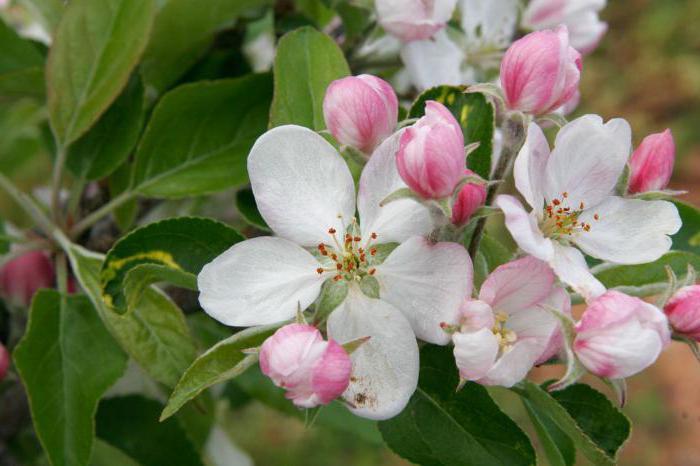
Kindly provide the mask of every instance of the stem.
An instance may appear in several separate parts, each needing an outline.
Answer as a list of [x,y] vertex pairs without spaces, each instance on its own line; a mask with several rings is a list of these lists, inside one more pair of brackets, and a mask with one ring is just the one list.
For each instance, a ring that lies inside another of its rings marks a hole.
[[58,291],[63,295],[67,295],[68,283],[67,264],[66,257],[65,253],[61,252],[57,254],[55,261],[56,271],[56,282]]
[[[507,176],[511,169],[515,158],[523,145],[525,141],[526,133],[526,121],[523,115],[518,113],[511,113],[505,120],[502,128],[503,132],[503,145],[499,160],[491,176],[491,180],[502,180]],[[486,223],[488,217],[482,217],[477,222],[468,250],[472,259],[475,259],[484,231]],[[502,183],[497,183],[489,186],[485,202],[485,205],[491,206]]]
[[74,238],[77,237],[115,209],[119,207],[133,198],[135,194],[130,191],[125,191],[112,199],[97,210],[93,212],[79,222],[71,229],[70,236]]
[[84,178],[80,177],[81,178],[75,179],[71,187],[68,205],[68,215],[74,218],[77,212],[80,205],[82,194],[86,185],[86,182]]
[[51,200],[51,207],[53,219],[55,222],[59,223],[61,217],[60,214],[61,211],[60,206],[60,192],[63,179],[63,170],[66,160],[67,152],[64,146],[59,144],[57,148],[57,152],[53,170]]
[[36,204],[33,199],[26,194],[20,191],[4,174],[0,173],[0,187],[27,213],[41,230],[49,237],[56,238],[57,233],[60,233],[60,229],[52,222]]

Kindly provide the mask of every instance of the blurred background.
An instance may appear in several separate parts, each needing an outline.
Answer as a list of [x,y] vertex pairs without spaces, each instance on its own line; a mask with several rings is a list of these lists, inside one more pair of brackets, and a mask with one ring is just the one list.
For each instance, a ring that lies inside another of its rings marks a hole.
[[[691,191],[682,198],[700,207],[700,14],[700,0],[612,0],[601,15],[611,26],[600,47],[584,60],[581,106],[576,113],[597,113],[605,118],[622,117],[628,120],[634,129],[634,141],[637,145],[645,135],[671,128],[677,144],[677,163],[671,188]],[[690,466],[700,465],[700,366],[686,347],[674,342],[652,368],[629,380],[629,404],[623,409],[634,424],[633,435],[621,454],[621,465],[657,465]],[[242,401],[228,427],[241,448],[259,465],[318,466],[347,465],[408,465],[382,445],[378,432],[366,432],[358,436],[342,430],[315,427],[307,428],[298,416],[288,416],[257,403]],[[50,156],[41,140],[43,110],[33,101],[21,101],[8,105],[0,104],[0,169],[26,188],[42,185],[48,177]],[[521,425],[529,428],[529,422],[519,403],[504,390],[494,389],[494,395],[505,410],[512,414]],[[7,199],[0,198],[0,216],[11,221],[23,221]],[[536,369],[534,377],[541,380],[554,376],[549,369]]]

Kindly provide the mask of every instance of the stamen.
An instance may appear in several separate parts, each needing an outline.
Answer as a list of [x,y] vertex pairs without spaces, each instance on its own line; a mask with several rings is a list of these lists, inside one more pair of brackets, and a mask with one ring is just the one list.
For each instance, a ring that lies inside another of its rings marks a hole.
[[316,269],[316,271],[319,275],[323,274],[324,270],[324,269],[319,267],[319,268]]

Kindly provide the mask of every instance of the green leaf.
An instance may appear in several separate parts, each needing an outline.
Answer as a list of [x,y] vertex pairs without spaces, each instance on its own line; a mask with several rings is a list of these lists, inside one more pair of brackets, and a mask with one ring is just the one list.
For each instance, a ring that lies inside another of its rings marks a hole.
[[247,355],[241,350],[258,347],[282,325],[275,325],[249,328],[237,333],[215,345],[195,360],[183,375],[170,396],[167,405],[161,415],[161,420],[167,419],[180,409],[185,403],[198,395],[207,388],[213,385],[236,377],[257,361],[257,355]]
[[33,300],[27,332],[14,352],[14,359],[27,391],[36,432],[53,466],[73,466],[88,465],[94,438],[94,416],[100,396],[121,376],[126,367],[127,359],[103,325],[89,300],[83,296],[65,297],[54,291],[40,290]]
[[47,81],[49,114],[54,133],[61,144],[68,145],[88,130],[121,92],[146,45],[155,13],[155,0],[72,0],[66,8],[57,31],[55,41],[50,51],[47,66]]
[[157,14],[151,38],[144,56],[141,71],[146,85],[160,94],[170,87],[194,64],[213,42],[216,32],[226,27],[232,27],[239,15],[249,9],[271,4],[273,0],[208,0],[204,9],[201,0],[168,0],[164,7]]
[[534,426],[541,444],[550,466],[570,466],[574,465],[576,457],[576,450],[570,438],[544,413],[539,412],[533,408],[530,402],[522,397],[523,404]]
[[101,280],[105,300],[118,311],[122,312],[139,304],[141,294],[152,284],[159,281],[167,281],[186,288],[196,289],[196,276],[205,265],[236,243],[244,239],[237,231],[217,221],[205,218],[187,217],[180,217],[153,223],[135,230],[118,241],[108,253],[101,271]]
[[173,388],[181,375],[194,359],[196,355],[196,349],[181,311],[165,294],[153,287],[147,290],[136,308],[125,314],[117,314],[103,302],[99,276],[104,256],[90,252],[77,245],[64,244],[63,247],[69,257],[72,269],[82,288],[87,294],[107,327],[123,349],[155,380]]
[[243,219],[252,226],[264,231],[271,231],[269,227],[259,212],[255,200],[252,189],[248,188],[240,189],[236,194],[236,206]]
[[0,99],[15,98],[25,96],[43,98],[45,93],[44,74],[43,70],[44,58],[37,47],[31,42],[22,38],[9,26],[0,19],[0,48],[2,52],[0,56]]
[[460,124],[463,130],[465,146],[477,142],[480,146],[467,157],[467,167],[485,179],[490,179],[491,163],[495,125],[494,108],[482,93],[464,93],[465,87],[449,86],[439,86],[424,91],[413,103],[409,111],[409,118],[418,118],[424,115],[425,103],[429,100],[433,100],[443,104],[448,108]]
[[512,389],[527,401],[531,409],[540,417],[548,420],[570,439],[578,450],[592,463],[598,465],[614,465],[620,449],[629,436],[631,427],[629,421],[605,396],[586,385],[574,384],[565,389],[550,394],[538,385],[526,380]]
[[[427,464],[486,466],[498,464],[517,465],[535,465],[535,453],[527,437],[512,420],[505,415],[492,400],[483,386],[469,382],[460,391],[456,391],[459,379],[451,348],[426,345],[420,352],[421,369],[418,387],[406,409],[397,417],[380,423],[380,429],[390,447],[398,454],[413,460],[419,459],[428,460]],[[422,446],[427,446],[425,453],[421,453]],[[419,438],[424,445],[418,443]]]
[[283,36],[278,44],[274,65],[274,96],[270,113],[270,127],[288,124],[295,124],[318,130],[325,128],[322,105],[326,90],[331,81],[350,75],[350,69],[341,50],[330,37],[310,27],[302,27]]
[[65,7],[63,0],[16,0],[18,4],[22,5],[29,13],[29,16],[36,20],[41,25],[45,28],[48,33],[52,36],[56,29],[57,29]]
[[156,107],[137,151],[134,172],[133,189],[146,196],[171,198],[212,193],[247,182],[246,162],[248,153],[256,139],[265,131],[270,100],[271,79],[269,75],[250,75],[236,79],[194,83],[181,86],[165,95]]
[[[114,198],[120,194],[128,190],[131,181],[132,171],[132,164],[127,160],[114,171],[108,179],[110,196]],[[131,199],[115,209],[112,214],[117,225],[122,232],[128,231],[135,221],[138,214],[138,199]]]
[[700,256],[690,252],[678,251],[671,251],[652,263],[637,265],[620,265],[606,264],[598,266],[593,269],[594,274],[607,288],[634,289],[638,291],[645,291],[650,295],[655,294],[663,290],[669,280],[666,271],[666,266],[670,266],[677,276],[682,277],[686,275],[689,263],[696,269],[700,269]]
[[202,466],[202,462],[194,447],[175,418],[164,422],[158,422],[158,414],[162,408],[161,403],[138,396],[127,396],[101,401],[97,417],[97,435],[101,438],[124,452],[143,466]]
[[512,252],[501,243],[488,235],[484,233],[479,244],[479,249],[474,261],[474,283],[478,288],[490,273],[499,266],[509,261],[513,256]]
[[104,441],[99,439],[96,439],[93,450],[90,466],[141,466],[137,462],[123,452]]
[[141,130],[144,114],[143,87],[139,78],[135,75],[121,94],[90,130],[69,147],[66,164],[74,175],[84,180],[96,180],[107,176],[117,169],[127,158],[136,144]]
[[700,255],[700,242],[697,241],[697,236],[700,232],[700,210],[690,205],[680,201],[672,201],[678,209],[683,225],[681,229],[677,234],[673,236],[673,249],[678,250],[689,251]]

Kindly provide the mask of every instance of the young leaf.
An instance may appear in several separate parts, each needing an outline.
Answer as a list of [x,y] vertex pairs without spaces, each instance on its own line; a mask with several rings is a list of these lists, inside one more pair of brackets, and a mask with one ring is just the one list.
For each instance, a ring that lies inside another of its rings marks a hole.
[[480,146],[467,157],[467,166],[484,179],[490,179],[491,163],[495,125],[494,108],[482,93],[464,93],[464,88],[453,86],[439,86],[424,91],[413,103],[409,111],[409,118],[418,118],[424,115],[426,101],[433,100],[443,104],[449,109],[460,124],[462,128],[466,145],[478,142]]
[[196,276],[202,267],[243,238],[238,232],[222,223],[211,219],[190,217],[168,219],[148,225],[135,230],[118,241],[108,253],[101,271],[101,280],[105,297],[111,306],[122,312],[137,305],[141,294],[150,285],[159,281],[166,281],[192,289],[196,289]]
[[459,378],[451,348],[428,345],[421,350],[421,367],[419,385],[408,407],[397,417],[380,423],[380,429],[390,447],[398,454],[415,460],[417,443],[407,444],[406,439],[416,443],[419,438],[429,448],[424,451],[429,455],[429,464],[483,466],[498,464],[519,465],[535,465],[535,453],[527,437],[518,426],[499,409],[483,386],[470,382],[459,391],[455,390],[459,382]]
[[43,66],[44,66],[44,58],[37,47],[29,41],[21,38],[12,28],[0,20],[0,42],[2,49],[0,56],[0,99],[28,96],[43,98],[45,90]]
[[474,281],[477,286],[480,286],[489,274],[497,267],[509,261],[513,255],[503,244],[486,234],[484,234],[479,244],[479,249],[474,261]]
[[125,314],[118,314],[106,305],[102,298],[99,276],[104,257],[86,250],[76,245],[67,244],[63,246],[69,257],[72,269],[81,286],[95,306],[104,323],[125,351],[154,379],[170,387],[176,384],[180,376],[196,356],[196,349],[181,311],[166,295],[153,287],[146,290],[136,308]]
[[103,394],[121,375],[126,367],[127,359],[103,325],[89,300],[83,296],[61,296],[57,291],[41,290],[33,300],[27,332],[14,352],[14,359],[27,391],[35,429],[44,449],[54,466],[79,466],[88,464],[94,438],[94,416],[98,401]]
[[202,466],[203,464],[192,444],[176,419],[158,423],[158,414],[163,406],[156,401],[133,395],[105,400],[100,403],[96,419],[97,436],[125,453],[143,466]]
[[196,359],[183,375],[170,396],[167,405],[161,415],[161,420],[167,419],[180,409],[185,403],[198,395],[207,388],[215,384],[226,381],[239,375],[257,361],[257,355],[246,355],[243,350],[259,346],[281,326],[281,325],[254,327],[241,331],[218,343]]
[[251,225],[263,231],[271,231],[259,212],[256,205],[252,189],[248,188],[240,189],[236,194],[236,205],[237,209],[245,221]]
[[90,463],[90,466],[142,466],[123,452],[104,441],[98,438],[95,442]]
[[576,384],[558,392],[548,393],[538,385],[525,381],[512,389],[526,400],[538,417],[548,419],[573,442],[588,460],[597,465],[614,465],[620,448],[630,435],[630,422],[605,396],[586,385]]
[[117,169],[126,159],[136,144],[142,127],[144,112],[144,91],[139,77],[134,75],[122,93],[87,133],[70,146],[66,160],[67,166],[75,176],[84,180],[96,180],[107,176]]
[[147,43],[155,11],[155,0],[73,0],[67,6],[56,34],[56,39],[50,50],[47,66],[47,80],[49,116],[55,136],[61,144],[68,145],[88,130],[115,99],[126,84]]
[[204,9],[201,0],[169,0],[157,14],[150,41],[144,55],[141,70],[145,84],[159,93],[163,92],[175,83],[197,60],[211,44],[217,31],[233,25],[240,14],[252,8],[259,7],[273,3],[272,0],[208,0]]
[[45,28],[48,33],[52,36],[57,28],[63,13],[65,5],[62,0],[17,0],[17,3],[21,5],[29,12],[29,16],[34,19]]
[[686,203],[677,200],[673,202],[678,209],[683,225],[681,229],[677,234],[673,236],[673,248],[677,250],[689,251],[700,255],[700,244],[697,240],[697,236],[700,231],[700,210]]
[[[128,190],[131,180],[132,164],[127,160],[118,167],[111,175],[108,180],[110,196],[114,198],[120,194]],[[112,214],[117,225],[122,232],[129,231],[138,214],[138,199],[131,199],[115,209]]]
[[246,157],[255,140],[265,131],[271,94],[271,80],[269,75],[251,75],[240,78],[188,84],[179,87],[165,95],[156,107],[139,145],[136,156],[132,189],[146,196],[172,198],[212,193],[247,182]]
[[523,404],[534,426],[541,444],[550,466],[573,466],[576,458],[576,451],[572,441],[545,413],[538,412],[527,399],[521,398]]
[[322,105],[327,86],[334,80],[350,75],[350,69],[341,50],[330,37],[310,27],[302,27],[283,36],[279,41],[274,64],[274,96],[270,113],[270,127],[292,124],[300,125],[317,130],[325,129]]

